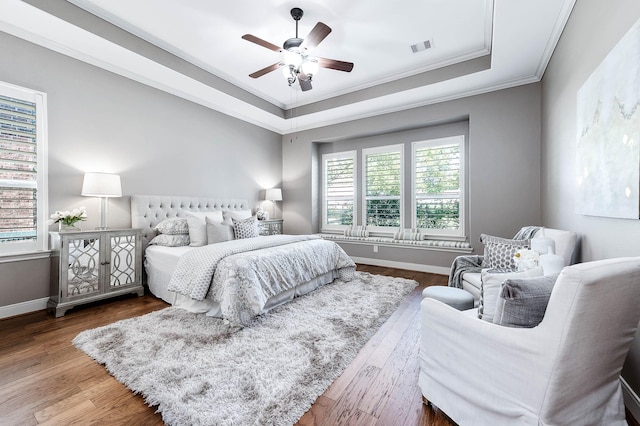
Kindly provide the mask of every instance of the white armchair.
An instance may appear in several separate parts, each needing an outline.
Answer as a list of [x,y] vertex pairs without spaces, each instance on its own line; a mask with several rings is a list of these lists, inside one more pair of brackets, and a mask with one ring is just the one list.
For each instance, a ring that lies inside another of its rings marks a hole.
[[435,405],[460,425],[627,425],[619,376],[640,318],[640,257],[614,259],[578,264],[564,268],[555,284],[542,322],[534,328],[513,328],[501,326],[478,319],[475,309],[461,312],[434,299],[424,298],[421,307],[420,386],[425,400]]
[[[578,244],[578,240],[576,232],[545,228],[545,236],[553,240],[555,244],[555,252],[564,259],[565,265],[570,265],[575,262],[576,248]],[[462,288],[472,294],[477,302],[480,297],[482,281],[480,272],[466,272],[462,274]],[[541,230],[538,230],[533,236],[537,236]]]

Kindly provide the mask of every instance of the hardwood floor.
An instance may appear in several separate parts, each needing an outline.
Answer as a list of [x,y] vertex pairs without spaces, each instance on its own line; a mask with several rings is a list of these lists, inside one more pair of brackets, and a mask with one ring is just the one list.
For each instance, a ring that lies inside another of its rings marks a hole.
[[[41,311],[0,321],[0,425],[7,426],[93,424],[122,425],[163,425],[161,416],[145,404],[142,397],[133,393],[107,373],[105,369],[72,345],[71,340],[81,331],[164,308],[167,304],[149,295],[141,297],[126,296],[72,309],[60,319]],[[418,369],[417,355],[419,340],[419,307],[422,289],[430,285],[446,285],[446,277],[424,273],[387,268],[359,265],[359,270],[373,273],[414,279],[420,284],[365,346],[347,369],[325,392],[299,421],[298,425],[420,425],[447,426],[454,425],[442,414],[422,405],[420,391],[417,385]],[[631,418],[630,425],[639,425]]]

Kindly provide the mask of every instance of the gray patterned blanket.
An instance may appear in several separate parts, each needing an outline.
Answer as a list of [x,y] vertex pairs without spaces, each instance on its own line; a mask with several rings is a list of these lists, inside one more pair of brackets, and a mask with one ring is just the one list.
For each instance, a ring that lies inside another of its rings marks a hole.
[[341,279],[348,280],[352,279],[355,269],[355,264],[351,259],[335,242],[324,240],[316,236],[277,235],[273,236],[236,240],[202,247],[187,252],[179,261],[170,282],[168,289],[196,300],[210,299],[219,303],[223,315],[226,319],[244,325],[252,318],[261,312],[269,298],[336,269]]

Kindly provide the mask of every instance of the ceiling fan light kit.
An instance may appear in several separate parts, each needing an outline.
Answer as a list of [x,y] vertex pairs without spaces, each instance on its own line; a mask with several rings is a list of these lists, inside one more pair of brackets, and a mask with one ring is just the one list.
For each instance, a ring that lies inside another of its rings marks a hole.
[[297,80],[303,92],[312,89],[311,80],[317,73],[320,67],[346,72],[350,72],[353,68],[353,63],[323,58],[312,57],[309,53],[333,30],[324,23],[318,22],[305,39],[298,38],[298,21],[304,16],[301,8],[293,8],[290,12],[296,24],[296,36],[285,41],[282,48],[250,34],[246,34],[241,38],[277,52],[284,52],[283,60],[248,75],[253,78],[257,78],[281,67],[284,76],[291,87]]

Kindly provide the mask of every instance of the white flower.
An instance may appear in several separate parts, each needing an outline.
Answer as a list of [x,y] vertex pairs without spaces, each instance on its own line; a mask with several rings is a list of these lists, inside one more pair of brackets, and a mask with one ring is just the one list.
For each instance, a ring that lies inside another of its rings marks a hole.
[[528,249],[519,249],[514,255],[513,259],[518,270],[522,271],[536,267],[539,263],[539,253],[535,251]]
[[87,219],[86,208],[83,206],[70,211],[57,211],[50,215],[50,219],[47,224],[51,225],[60,222],[66,225],[72,225],[79,221]]

